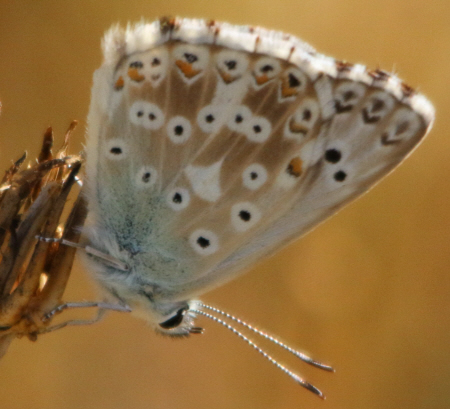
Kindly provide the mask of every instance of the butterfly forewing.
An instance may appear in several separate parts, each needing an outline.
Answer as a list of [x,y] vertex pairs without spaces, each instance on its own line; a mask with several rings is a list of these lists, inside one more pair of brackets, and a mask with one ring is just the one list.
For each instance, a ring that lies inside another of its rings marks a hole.
[[[200,21],[178,20],[170,25],[141,25],[124,33],[114,30],[106,38],[104,70],[109,70],[109,80],[94,84],[94,93],[105,95],[102,103],[93,103],[91,110],[99,110],[98,115],[107,118],[101,130],[91,123],[90,144],[98,143],[97,156],[88,156],[88,171],[97,178],[88,181],[98,224],[116,240],[117,248],[136,254],[149,254],[140,261],[148,266],[145,278],[181,296],[190,296],[229,279],[256,259],[268,254],[301,235],[367,190],[400,162],[424,136],[432,120],[433,112],[428,102],[387,73],[362,71],[360,66],[331,62],[298,41],[280,34],[245,28],[222,27]],[[236,44],[237,35],[243,35],[243,44]],[[141,35],[145,27],[152,35]]]

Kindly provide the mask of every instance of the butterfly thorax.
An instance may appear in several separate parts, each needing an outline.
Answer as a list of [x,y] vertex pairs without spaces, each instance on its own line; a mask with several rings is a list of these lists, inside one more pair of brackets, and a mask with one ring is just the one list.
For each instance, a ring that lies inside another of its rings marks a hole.
[[[187,277],[192,277],[170,253],[151,245],[151,233],[143,243],[135,234],[131,239],[124,236],[117,237],[108,227],[93,224],[92,217],[89,217],[84,232],[85,244],[110,257],[113,263],[91,254],[83,254],[86,262],[109,299],[130,307],[133,313],[154,325],[156,329],[161,330],[159,324],[166,321],[180,310],[188,310],[189,302],[181,300],[177,289]],[[113,266],[115,261],[127,268]],[[124,219],[131,221],[124,214]],[[136,227],[135,231],[140,230]]]

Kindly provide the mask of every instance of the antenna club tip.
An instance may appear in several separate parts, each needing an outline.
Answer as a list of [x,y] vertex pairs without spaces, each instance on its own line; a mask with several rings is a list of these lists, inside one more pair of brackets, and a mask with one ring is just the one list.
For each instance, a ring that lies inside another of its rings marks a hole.
[[322,363],[318,361],[310,359],[307,356],[306,359],[301,356],[297,356],[301,359],[307,363],[313,366],[326,371],[331,372],[335,372],[335,370],[332,366],[325,364]]
[[325,397],[321,390],[320,390],[313,385],[300,379],[297,379],[297,382],[302,386],[308,390],[313,393],[317,396],[322,399],[325,399]]
[[321,365],[321,369],[324,369],[325,371],[334,373],[336,372],[336,368],[335,370],[334,368],[330,366],[324,366],[326,365],[322,366]]

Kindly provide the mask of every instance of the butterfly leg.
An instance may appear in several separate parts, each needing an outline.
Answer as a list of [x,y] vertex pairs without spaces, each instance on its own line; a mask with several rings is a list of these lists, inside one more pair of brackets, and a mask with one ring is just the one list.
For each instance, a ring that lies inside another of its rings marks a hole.
[[40,333],[45,333],[54,331],[65,327],[71,325],[90,325],[99,322],[103,317],[107,310],[110,310],[122,312],[131,312],[131,308],[126,305],[106,303],[104,302],[74,302],[62,304],[52,310],[44,315],[45,316],[41,319],[45,322],[49,320],[56,314],[68,309],[79,308],[86,308],[95,307],[98,309],[95,317],[91,319],[85,320],[77,320],[77,319],[65,321],[59,324],[45,328]]
[[117,269],[124,271],[128,271],[129,267],[124,263],[117,259],[90,246],[77,243],[61,238],[54,238],[44,237],[37,234],[36,239],[49,243],[59,243],[70,247],[74,247],[80,249],[84,251],[88,254],[96,257],[102,260],[106,264]]

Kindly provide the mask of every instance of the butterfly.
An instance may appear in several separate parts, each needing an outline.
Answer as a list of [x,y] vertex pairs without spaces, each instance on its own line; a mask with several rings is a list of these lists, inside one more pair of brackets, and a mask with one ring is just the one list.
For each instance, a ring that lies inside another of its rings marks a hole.
[[202,331],[195,324],[195,318],[207,308],[195,297],[236,277],[257,261],[272,254],[305,233],[366,191],[397,166],[418,144],[430,129],[434,116],[433,106],[425,98],[391,74],[335,60],[317,53],[313,48],[292,36],[264,29],[193,19],[163,18],[152,23],[140,23],[126,28],[112,27],[103,38],[104,64],[95,72],[88,122],[86,153],[87,157],[85,186],[89,212],[84,232],[86,245],[96,252],[84,252],[88,266],[110,297],[150,323],[160,332],[172,336],[184,336]]

